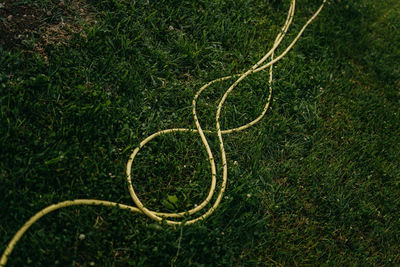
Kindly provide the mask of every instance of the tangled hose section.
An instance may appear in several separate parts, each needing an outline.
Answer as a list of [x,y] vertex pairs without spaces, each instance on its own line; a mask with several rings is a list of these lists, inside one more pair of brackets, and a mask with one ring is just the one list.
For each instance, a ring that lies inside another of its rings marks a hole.
[[[318,15],[327,1],[323,0],[321,5],[314,14],[305,24],[287,48],[278,56],[274,58],[274,53],[286,34],[289,27],[293,19],[295,8],[295,0],[291,0],[291,2],[285,24],[275,39],[273,46],[257,63],[244,73],[223,77],[209,82],[200,88],[195,95],[192,102],[192,111],[196,129],[180,128],[176,128],[159,131],[149,136],[141,142],[139,146],[135,148],[128,161],[126,170],[129,192],[136,206],[131,206],[114,202],[94,199],[78,199],[65,201],[48,206],[31,217],[17,232],[10,241],[2,255],[0,261],[0,267],[5,265],[16,244],[28,229],[32,225],[42,217],[51,212],[68,206],[85,205],[96,205],[118,207],[132,212],[145,214],[152,219],[158,222],[163,221],[169,225],[189,225],[206,218],[213,213],[220,203],[226,188],[228,173],[227,160],[223,140],[223,135],[241,131],[250,127],[262,119],[268,109],[272,95],[272,86],[271,88],[273,69],[273,64],[283,58],[290,50],[300,37],[306,28]],[[135,193],[132,183],[131,169],[133,161],[140,150],[149,142],[158,136],[174,132],[187,132],[198,133],[206,150],[211,169],[211,185],[206,199],[200,204],[194,208],[188,211],[176,213],[168,213],[152,211],[145,207]],[[237,85],[241,81],[251,74],[261,71],[269,67],[269,96],[262,112],[257,118],[250,122],[239,127],[225,130],[221,130],[220,123],[220,116],[222,108],[228,96]],[[214,131],[208,130],[203,130],[199,122],[196,109],[196,103],[201,93],[213,84],[222,81],[226,80],[236,78],[238,79],[227,89],[219,103],[215,118],[216,122],[216,128]],[[221,185],[215,201],[209,209],[202,214],[193,219],[185,220],[185,217],[193,215],[201,211],[209,204],[212,199],[216,189],[217,177],[216,167],[213,155],[205,134],[217,134],[218,137],[223,169]],[[270,58],[270,62],[264,63],[268,58]]]

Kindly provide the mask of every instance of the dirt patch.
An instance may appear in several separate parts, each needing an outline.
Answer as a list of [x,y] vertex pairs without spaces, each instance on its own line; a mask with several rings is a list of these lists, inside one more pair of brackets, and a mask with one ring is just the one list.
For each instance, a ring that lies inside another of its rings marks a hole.
[[83,0],[69,0],[49,1],[48,4],[40,6],[38,3],[27,3],[27,1],[15,0],[0,0],[0,45],[7,50],[12,50],[17,48],[30,49],[46,57],[45,49],[47,45],[66,45],[73,35],[82,31],[83,25],[97,23],[95,10]]
[[40,27],[42,22],[42,12],[37,8],[31,7],[24,4],[20,4],[20,2],[16,0],[0,1],[0,43],[4,49],[11,49],[15,47],[21,43],[24,37],[23,35]]

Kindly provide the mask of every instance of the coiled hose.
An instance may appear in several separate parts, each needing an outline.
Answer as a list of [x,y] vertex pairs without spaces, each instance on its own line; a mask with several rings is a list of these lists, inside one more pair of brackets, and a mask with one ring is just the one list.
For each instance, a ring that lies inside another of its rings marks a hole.
[[[29,228],[32,225],[42,217],[49,213],[62,208],[70,206],[83,205],[98,205],[116,207],[136,213],[141,213],[146,215],[157,222],[163,221],[169,225],[189,225],[206,218],[212,214],[219,205],[223,196],[226,187],[228,175],[226,155],[222,135],[241,131],[255,124],[263,118],[270,104],[272,93],[272,87],[273,65],[285,56],[290,50],[301,36],[307,27],[318,15],[321,11],[327,0],[323,0],[321,5],[310,19],[305,24],[287,48],[278,56],[274,58],[274,53],[284,37],[293,19],[295,8],[295,0],[291,0],[291,2],[285,23],[281,30],[276,37],[272,48],[254,65],[246,72],[216,79],[207,83],[198,90],[193,99],[192,104],[192,111],[196,129],[180,128],[174,128],[159,131],[149,136],[142,141],[139,146],[135,148],[128,161],[126,171],[129,192],[136,206],[131,206],[109,201],[93,199],[81,199],[69,200],[48,206],[35,214],[20,228],[9,242],[0,259],[0,266],[5,266],[9,257],[18,241]],[[170,213],[158,212],[150,210],[145,207],[137,196],[132,185],[131,168],[134,159],[138,152],[149,142],[158,136],[174,132],[190,132],[199,134],[207,153],[211,169],[211,185],[206,199],[199,205],[188,211],[176,213]],[[237,85],[241,81],[251,74],[261,71],[269,67],[269,96],[262,112],[257,118],[250,122],[239,127],[225,130],[221,130],[220,123],[220,116],[223,104],[228,96]],[[216,131],[203,130],[198,120],[196,108],[196,102],[201,93],[213,84],[222,81],[226,80],[236,78],[238,79],[227,89],[219,103],[215,118],[216,122]],[[215,192],[217,180],[216,168],[213,154],[207,140],[205,134],[217,134],[222,158],[223,173],[221,186],[214,204],[206,211],[201,215],[189,220],[183,220],[184,216],[196,214],[209,204]],[[270,61],[262,65],[269,57]]]

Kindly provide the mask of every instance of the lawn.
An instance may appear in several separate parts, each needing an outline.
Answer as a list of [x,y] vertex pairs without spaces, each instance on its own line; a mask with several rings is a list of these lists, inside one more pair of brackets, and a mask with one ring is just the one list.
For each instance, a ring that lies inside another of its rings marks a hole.
[[[249,129],[224,136],[228,170],[228,183],[222,202],[210,217],[193,225],[174,227],[157,223],[145,216],[114,207],[88,206],[68,207],[47,215],[30,228],[10,256],[7,266],[193,266],[400,265],[400,2],[396,0],[330,0],[288,54],[274,66],[273,99],[265,118]],[[0,254],[15,233],[32,215],[51,204],[79,198],[101,199],[132,205],[126,182],[126,163],[133,150],[145,138],[155,132],[170,128],[195,128],[192,112],[192,99],[199,88],[213,79],[246,71],[270,49],[285,20],[290,1],[270,0],[165,0],[161,1],[95,0],[80,1],[62,0],[4,0],[0,7]],[[132,167],[133,185],[143,203],[152,210],[173,212],[191,209],[206,197],[210,186],[210,169],[207,155],[199,137],[194,133],[175,133],[156,138],[141,150]],[[247,77],[229,96],[222,110],[220,122],[222,130],[237,127],[256,118],[262,111],[269,94],[267,70]],[[200,95],[197,106],[203,129],[215,130],[215,114],[219,101],[230,84],[230,80],[213,85]],[[307,20],[321,4],[322,0],[298,0],[293,23],[276,54],[283,52]],[[206,134],[216,160],[218,187],[223,174],[217,134]]]

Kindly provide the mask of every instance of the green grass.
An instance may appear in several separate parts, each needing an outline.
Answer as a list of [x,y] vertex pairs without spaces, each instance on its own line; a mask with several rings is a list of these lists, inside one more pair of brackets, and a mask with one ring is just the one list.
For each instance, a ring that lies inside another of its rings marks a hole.
[[[66,208],[45,217],[32,227],[18,244],[7,266],[90,266],[93,262],[97,266],[163,266],[173,264],[178,266],[327,265],[400,265],[400,46],[400,4],[395,0],[364,0],[356,1],[336,0],[329,3],[292,50],[276,67],[272,107],[262,121],[248,130],[225,137],[229,171],[226,196],[215,213],[203,222],[177,230],[163,225],[159,227],[146,217],[116,209],[97,207],[78,207]],[[98,23],[84,28],[84,34],[77,34],[64,46],[49,45],[46,49],[49,62],[22,46],[11,52],[0,49],[0,248],[2,252],[13,235],[31,215],[50,204],[77,198],[94,198],[132,204],[125,182],[125,165],[131,152],[143,138],[158,130],[176,127],[194,127],[191,112],[192,97],[199,87],[212,79],[246,70],[267,51],[285,18],[289,1],[234,0],[224,1],[140,1],[102,0],[90,2],[98,16]],[[208,192],[210,177],[205,151],[196,135],[177,134],[158,138],[143,149],[133,164],[134,184],[141,198],[150,208],[164,211],[185,210],[200,202]],[[224,129],[242,125],[258,115],[267,97],[267,71],[250,76],[229,97],[223,110],[221,122]],[[213,129],[216,105],[229,84],[224,82],[207,90],[199,101],[200,119],[204,128]],[[317,0],[298,0],[293,27],[280,48],[285,47],[321,2]],[[55,1],[41,0],[40,5],[58,10]],[[209,136],[215,154],[218,150],[217,138]],[[169,195],[179,199],[172,205],[168,200]],[[181,246],[177,257],[179,239]]]

